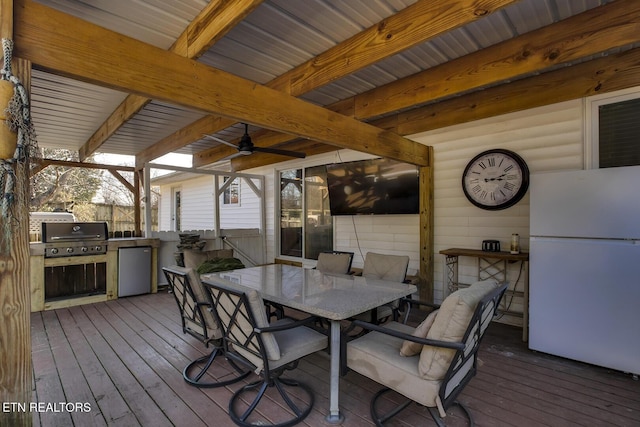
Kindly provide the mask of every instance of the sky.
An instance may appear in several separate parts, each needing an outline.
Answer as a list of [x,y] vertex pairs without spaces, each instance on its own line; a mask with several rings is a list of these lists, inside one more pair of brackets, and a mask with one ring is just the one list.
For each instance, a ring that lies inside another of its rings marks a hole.
[[[134,166],[135,162],[135,156],[112,154],[97,153],[95,157],[95,161],[102,164],[124,166]],[[154,160],[153,163],[185,167],[192,167],[192,156],[183,154],[170,153]],[[171,170],[157,169],[152,169],[152,178],[173,172]],[[104,203],[103,190],[99,190],[93,201],[95,203]]]
[[[134,166],[135,162],[135,156],[112,154],[106,154],[98,153],[95,158],[97,163],[109,164],[110,165],[130,166]],[[174,153],[169,153],[154,160],[153,163],[178,166],[183,167],[192,167],[192,156],[190,155]],[[167,173],[171,173],[171,171],[163,170],[156,170],[156,175],[162,175]]]

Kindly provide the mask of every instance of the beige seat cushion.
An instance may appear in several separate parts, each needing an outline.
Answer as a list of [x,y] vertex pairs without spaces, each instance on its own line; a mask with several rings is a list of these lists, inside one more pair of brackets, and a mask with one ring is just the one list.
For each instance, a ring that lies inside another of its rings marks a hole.
[[[250,307],[257,327],[265,327],[269,326],[268,318],[266,313],[266,309],[261,295],[255,290],[251,290],[247,292]],[[279,360],[281,356],[281,353],[277,342],[272,333],[263,333],[261,336],[269,360]]]
[[[328,337],[308,327],[297,327],[291,329],[274,332],[266,332],[261,334],[262,339],[269,362],[269,369],[275,369],[314,352],[324,349],[328,344]],[[247,293],[251,309],[258,327],[275,326],[294,322],[290,319],[281,319],[269,325],[263,300],[258,291],[252,290]],[[256,366],[256,374],[264,368],[262,359],[254,354],[236,346],[234,349]]]
[[[422,338],[426,338],[429,331],[434,322],[436,316],[439,310],[435,310],[428,315],[416,328],[412,335],[416,337]],[[407,357],[414,356],[420,353],[422,349],[423,345],[419,343],[413,342],[408,340],[404,340],[402,344],[400,351],[400,355]]]
[[405,278],[410,257],[406,256],[391,255],[368,252],[365,258],[362,275],[365,277],[370,277],[397,282],[403,282]]
[[[184,268],[177,266],[171,266],[170,269],[186,274],[192,289],[196,302],[208,302],[209,300],[205,293],[205,291],[198,274],[192,268]],[[217,321],[214,314],[210,311],[209,307],[202,307],[201,313],[202,312],[206,327],[209,340],[218,339],[222,338],[222,332]],[[200,335],[204,335],[203,326],[185,317],[185,326],[192,331]]]
[[[307,355],[327,348],[328,344],[328,337],[323,334],[308,327],[302,326],[286,330],[274,332],[273,334],[280,350],[280,359],[276,361],[269,361],[269,365],[270,369],[274,369],[299,359]],[[271,324],[274,325],[289,319],[283,319]]]
[[[365,257],[362,273],[362,277],[367,277],[396,282],[404,282],[410,258],[405,256],[382,254],[372,252],[368,252]],[[377,320],[389,317],[393,314],[393,310],[399,308],[399,301],[396,300],[377,308]],[[355,317],[361,320],[370,320],[370,314],[364,314],[364,317],[361,316]]]
[[[350,342],[347,347],[347,364],[349,368],[377,382],[398,392],[423,405],[430,407],[436,406],[437,395],[441,382],[424,379],[418,374],[419,356],[405,357],[400,355],[398,351],[402,343],[402,339],[377,332],[370,332],[365,335]],[[395,330],[409,334],[413,333],[413,327],[393,321],[385,324],[385,328]]]
[[[207,326],[209,337],[215,339],[222,338],[223,333],[219,326],[216,318],[212,311],[211,307],[207,306],[202,308],[203,317]],[[197,272],[191,268],[187,268],[187,273],[196,299],[201,302],[209,302],[209,300],[205,293],[204,287]]]
[[185,268],[191,268],[195,270],[204,262],[210,260],[222,258],[233,258],[233,249],[223,249],[204,251],[187,249],[183,251]]
[[[427,335],[429,339],[451,342],[460,342],[467,328],[479,301],[486,295],[497,287],[498,283],[494,280],[487,280],[477,282],[466,288],[454,292],[444,300]],[[420,354],[419,372],[423,378],[431,380],[440,380],[444,377],[456,350],[424,345]]]
[[348,274],[351,261],[351,255],[344,253],[320,253],[317,260],[316,269],[324,273],[343,274]]

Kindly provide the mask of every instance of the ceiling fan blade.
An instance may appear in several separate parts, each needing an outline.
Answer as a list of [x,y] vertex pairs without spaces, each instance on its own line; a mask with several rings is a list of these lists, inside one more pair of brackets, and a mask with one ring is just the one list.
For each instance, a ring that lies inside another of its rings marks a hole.
[[305,153],[293,151],[276,149],[277,148],[271,148],[254,146],[254,151],[268,153],[281,155],[290,157],[303,158],[307,157]]
[[228,161],[232,159],[237,157],[244,156],[245,154],[238,152],[225,157],[221,159],[217,160],[217,162]]
[[204,137],[223,144],[237,149],[238,147],[235,145],[231,143],[219,138],[212,135],[204,134]]

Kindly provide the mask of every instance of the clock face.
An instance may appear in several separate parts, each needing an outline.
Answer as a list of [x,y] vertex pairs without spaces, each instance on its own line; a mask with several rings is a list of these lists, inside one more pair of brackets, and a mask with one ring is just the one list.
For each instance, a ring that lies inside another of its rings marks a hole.
[[501,149],[492,149],[479,154],[470,161],[463,172],[462,185],[464,193],[470,202],[481,208],[489,210],[498,210],[508,208],[518,202],[525,194],[528,188],[529,180],[529,171],[527,165],[521,157],[512,151]]

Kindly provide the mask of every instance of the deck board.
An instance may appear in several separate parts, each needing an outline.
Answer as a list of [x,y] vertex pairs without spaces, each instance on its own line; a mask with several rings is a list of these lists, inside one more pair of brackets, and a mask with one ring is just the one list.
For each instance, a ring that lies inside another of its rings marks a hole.
[[[234,391],[256,377],[252,376],[240,383],[217,389],[197,389],[182,380],[182,369],[192,359],[207,354],[209,350],[195,338],[182,333],[178,312],[173,296],[164,292],[36,313],[31,318],[34,389],[33,401],[40,403],[88,403],[92,409],[89,413],[33,412],[34,426],[229,426],[233,425],[227,414],[228,401]],[[627,374],[532,351],[520,339],[522,330],[495,322],[488,330],[480,352],[482,367],[459,398],[472,410],[477,426],[640,426],[640,383]],[[315,392],[315,406],[301,426],[314,427],[328,425],[324,419],[329,403],[329,355],[324,351],[305,357],[291,376],[310,385]],[[350,372],[341,379],[340,390],[341,409],[346,418],[343,426],[364,427],[373,425],[369,417],[369,401],[380,385],[354,372]],[[412,404],[391,426],[434,426],[427,410]],[[265,421],[275,419],[282,413],[280,402],[271,399],[257,418]],[[447,417],[448,427],[466,426],[466,420],[454,408]],[[223,362],[210,371],[216,378],[231,375],[231,368]],[[397,401],[400,396],[391,394],[387,400]]]

